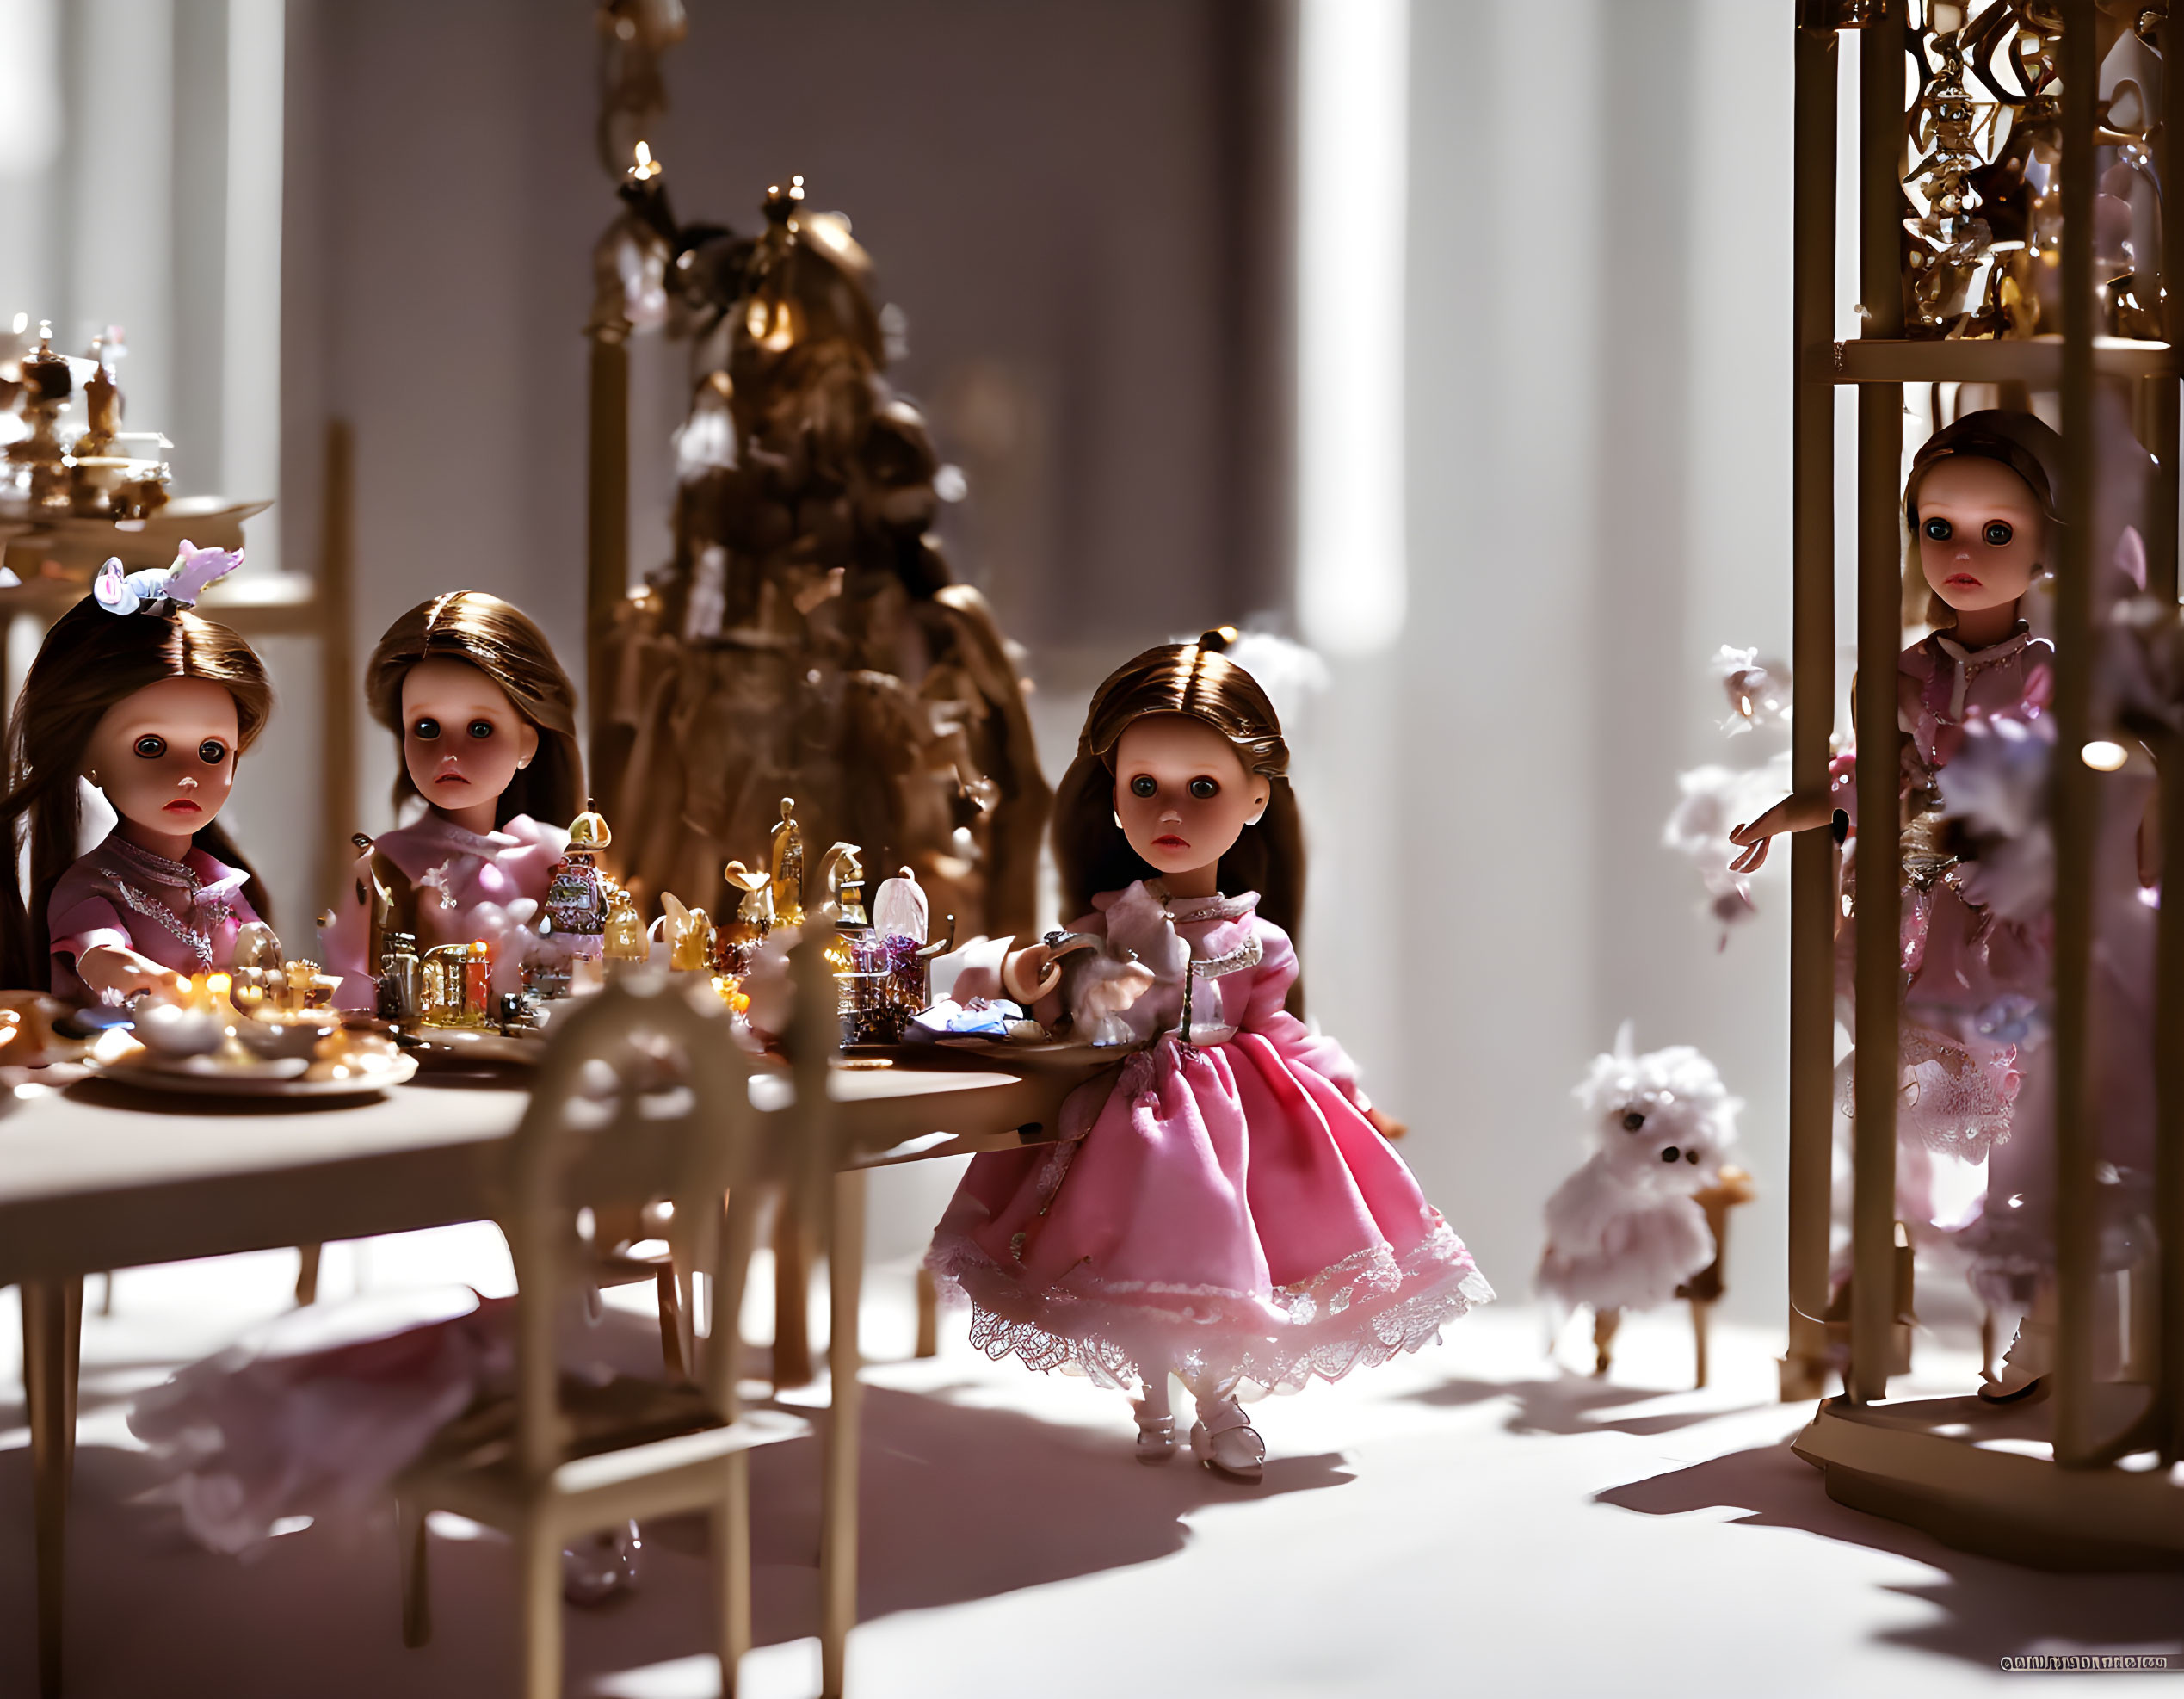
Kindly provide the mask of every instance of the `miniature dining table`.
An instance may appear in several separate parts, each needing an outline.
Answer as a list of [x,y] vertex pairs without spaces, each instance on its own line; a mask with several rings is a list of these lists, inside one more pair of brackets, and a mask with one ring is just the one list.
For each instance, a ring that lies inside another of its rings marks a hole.
[[[527,1095],[511,1083],[433,1082],[429,1075],[372,1102],[339,1103],[157,1097],[95,1079],[57,1090],[26,1087],[0,1121],[0,1284],[23,1287],[25,1381],[34,1456],[40,1694],[52,1699],[61,1692],[65,1514],[74,1443],[77,1333],[85,1273],[410,1231],[491,1218],[496,1183]],[[830,1263],[831,1391],[824,1467],[832,1491],[822,1560],[822,1608],[840,1620],[836,1645],[854,1614],[858,1312],[863,1265],[864,1174],[875,1166],[1040,1143],[1057,1136],[1062,1098],[1101,1066],[1089,1059],[1023,1068],[940,1053],[927,1066],[837,1066],[830,1072],[830,1121],[836,1146]],[[768,1117],[793,1112],[796,1091],[787,1073],[756,1072],[749,1082],[754,1109]],[[829,1692],[840,1691],[839,1655],[825,1674]]]

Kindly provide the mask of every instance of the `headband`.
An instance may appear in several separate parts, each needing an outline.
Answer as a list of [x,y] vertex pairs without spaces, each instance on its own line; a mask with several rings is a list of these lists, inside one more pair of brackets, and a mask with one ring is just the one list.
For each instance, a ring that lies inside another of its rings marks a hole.
[[147,609],[158,611],[152,604],[162,602],[185,609],[194,608],[205,590],[243,564],[244,550],[200,549],[186,539],[181,542],[174,565],[165,569],[148,569],[125,574],[119,557],[109,557],[100,568],[93,584],[93,594],[99,605],[111,614],[125,616]]

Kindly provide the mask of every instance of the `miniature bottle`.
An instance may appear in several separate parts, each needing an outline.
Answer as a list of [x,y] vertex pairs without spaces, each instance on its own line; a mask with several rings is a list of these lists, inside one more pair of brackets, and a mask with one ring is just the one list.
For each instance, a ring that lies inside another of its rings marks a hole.
[[464,972],[468,955],[468,945],[453,944],[435,947],[425,953],[421,963],[423,982],[418,1010],[423,1025],[447,1026],[461,1024]]
[[672,970],[710,972],[713,967],[714,930],[706,910],[687,908],[671,892],[662,893],[664,926],[669,948],[669,965]]
[[772,832],[771,881],[775,920],[780,924],[801,926],[805,918],[801,900],[803,889],[804,855],[800,827],[794,817],[794,799],[784,796],[780,803],[780,820]]
[[575,958],[595,961],[603,954],[608,909],[606,891],[597,867],[598,853],[611,843],[613,836],[604,819],[589,809],[577,816],[570,827],[566,853],[556,868],[544,905],[552,933],[567,936]]
[[391,1022],[413,1020],[418,1013],[421,986],[421,968],[414,934],[396,930],[384,934],[378,979],[377,1013],[379,1018]]
[[462,996],[461,1012],[466,1024],[490,1025],[493,1001],[491,990],[492,971],[492,953],[490,945],[482,939],[469,944],[462,967]]
[[772,901],[770,874],[746,868],[740,861],[731,861],[724,869],[724,878],[731,888],[743,893],[736,915],[714,930],[714,960],[717,973],[737,981],[749,970],[752,953],[774,926],[776,918]]
[[631,894],[618,887],[609,894],[604,930],[604,951],[608,960],[642,962],[648,959],[650,952],[645,926]]

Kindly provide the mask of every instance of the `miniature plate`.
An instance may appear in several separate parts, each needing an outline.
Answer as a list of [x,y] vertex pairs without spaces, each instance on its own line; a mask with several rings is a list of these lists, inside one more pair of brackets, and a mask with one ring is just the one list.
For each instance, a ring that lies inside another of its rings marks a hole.
[[544,1053],[544,1036],[518,1037],[477,1029],[404,1027],[396,1035],[404,1055],[418,1060],[466,1066],[496,1063],[535,1066]]
[[142,1054],[112,1063],[92,1061],[86,1065],[89,1074],[143,1090],[247,1097],[352,1097],[379,1094],[410,1079],[418,1069],[414,1058],[399,1054],[386,1059],[383,1066],[337,1078],[305,1078],[310,1064],[301,1058],[246,1066],[213,1062],[205,1058],[157,1061]]
[[[887,1046],[885,1053],[903,1066],[914,1066],[920,1058],[930,1058],[936,1052],[989,1060],[1027,1071],[1074,1068],[1095,1060],[1122,1059],[1128,1047],[1102,1047],[1079,1041],[1012,1042],[974,1036],[941,1038],[932,1042]],[[851,1056],[864,1053],[852,1050]]]

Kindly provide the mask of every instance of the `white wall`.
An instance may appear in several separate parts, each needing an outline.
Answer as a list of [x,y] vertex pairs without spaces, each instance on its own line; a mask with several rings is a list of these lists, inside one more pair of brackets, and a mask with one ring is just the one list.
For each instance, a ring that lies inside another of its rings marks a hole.
[[1544,1199],[1581,1151],[1570,1087],[1627,1016],[1642,1045],[1698,1044],[1747,1101],[1744,1156],[1763,1192],[1734,1224],[1731,1307],[1757,1319],[1780,1319],[1784,1249],[1786,936],[1780,885],[1762,883],[1760,916],[1718,954],[1691,870],[1658,845],[1680,769],[1743,757],[1715,729],[1723,710],[1703,664],[1724,640],[1787,652],[1790,9],[1786,0],[1601,0],[1544,11],[1521,0],[1446,0],[1414,8],[1409,433],[1410,619],[1394,664],[1349,668],[1304,761],[1317,842],[1311,939],[1314,1010],[1360,1055],[1377,1094],[1414,1126],[1405,1154],[1505,1294],[1528,1294]]

